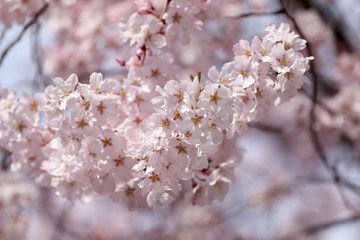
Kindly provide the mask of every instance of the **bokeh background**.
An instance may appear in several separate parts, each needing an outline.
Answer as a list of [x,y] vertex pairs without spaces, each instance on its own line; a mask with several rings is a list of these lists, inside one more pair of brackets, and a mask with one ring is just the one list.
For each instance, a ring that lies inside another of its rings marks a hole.
[[[11,172],[4,167],[0,174],[0,239],[8,240],[33,239],[56,240],[109,239],[244,239],[248,240],[285,239],[350,240],[360,239],[360,96],[360,0],[288,0],[284,1],[262,0],[212,0],[208,11],[199,17],[205,22],[203,33],[193,36],[192,44],[185,46],[178,45],[176,62],[184,75],[199,71],[205,72],[213,65],[220,66],[232,58],[232,47],[240,39],[250,40],[255,35],[263,35],[266,24],[287,22],[308,41],[311,55],[316,56],[310,77],[312,86],[306,86],[297,97],[289,102],[270,110],[265,121],[251,126],[248,134],[238,139],[236,149],[242,156],[241,164],[236,168],[237,181],[231,186],[225,200],[202,207],[189,205],[180,199],[170,206],[130,212],[123,201],[115,203],[106,197],[100,197],[87,203],[78,201],[72,202],[55,196],[52,190],[39,187],[28,176]],[[72,73],[77,73],[81,81],[86,82],[91,72],[102,72],[107,77],[120,78],[127,72],[113,59],[117,56],[128,58],[134,50],[119,43],[117,36],[117,23],[136,10],[132,0],[114,1],[77,0],[61,4],[57,1],[51,1],[49,7],[10,50],[0,64],[0,87],[33,93],[41,91],[57,76],[66,78]],[[39,6],[26,7],[28,1],[0,0],[0,55],[13,42],[44,3],[38,0]],[[318,103],[315,109],[315,119],[309,117],[313,106],[312,87],[315,81],[318,86]],[[1,11],[6,2],[17,2],[26,6],[11,13]],[[314,143],[309,127],[312,123],[320,139],[321,149]],[[24,20],[17,22],[6,22],[12,18],[17,19],[15,14],[23,14]],[[3,161],[8,161],[8,156],[3,152]],[[286,12],[272,13],[285,8]],[[322,158],[322,153],[326,157],[327,165]]]

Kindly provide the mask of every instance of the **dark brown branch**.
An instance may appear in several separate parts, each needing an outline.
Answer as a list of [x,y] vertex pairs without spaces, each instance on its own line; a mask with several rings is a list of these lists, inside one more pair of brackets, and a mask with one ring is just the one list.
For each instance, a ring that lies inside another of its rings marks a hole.
[[233,18],[235,19],[240,18],[244,18],[254,16],[265,16],[270,15],[285,14],[285,9],[283,8],[275,11],[269,12],[252,12],[238,15],[233,17],[229,17],[229,18]]
[[5,49],[1,55],[0,60],[0,67],[4,59],[13,46],[20,41],[27,30],[28,29],[34,24],[35,24],[40,16],[45,12],[49,5],[46,3],[39,11],[35,13],[35,14],[27,24],[25,24],[22,30],[16,39],[13,40]]

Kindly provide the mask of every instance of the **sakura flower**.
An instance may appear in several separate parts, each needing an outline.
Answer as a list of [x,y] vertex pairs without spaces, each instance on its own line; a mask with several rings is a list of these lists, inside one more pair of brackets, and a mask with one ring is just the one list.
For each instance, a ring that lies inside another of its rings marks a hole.
[[110,92],[113,88],[115,85],[114,80],[108,79],[103,80],[103,75],[100,73],[92,73],[89,80],[91,89],[94,94],[100,94],[106,92]]
[[119,27],[121,32],[119,37],[121,41],[126,42],[130,39],[130,46],[138,42],[138,40],[140,33],[141,27],[143,23],[143,16],[140,15],[136,13],[133,13],[127,21],[121,22],[119,23]]
[[293,33],[295,32],[290,32],[290,28],[289,24],[283,23],[282,22],[278,28],[273,24],[268,25],[268,26],[264,29],[270,33],[266,36],[274,42],[276,42],[280,41],[284,44],[285,50],[293,49],[297,51],[299,51],[305,48],[306,41],[304,39],[300,39],[298,34]]
[[255,83],[255,79],[257,78],[256,72],[252,70],[252,64],[249,62],[252,60],[245,56],[235,56],[235,62],[234,67],[237,71],[240,74],[236,77],[239,79],[237,80],[241,82],[242,87],[246,89],[247,88],[253,84]]
[[177,181],[173,180],[168,181],[164,181],[160,179],[159,175],[154,172],[148,172],[144,175],[147,177],[138,184],[141,189],[142,193],[146,195],[146,201],[148,206],[151,207],[156,208],[157,205],[169,204],[177,198],[181,189],[180,185]]
[[102,158],[103,146],[102,142],[93,138],[85,138],[81,143],[81,148],[78,153],[83,162],[83,167],[86,171],[90,171],[94,168],[98,168],[100,163],[101,164],[106,162]]
[[75,74],[71,74],[67,80],[65,80],[61,78],[54,78],[53,81],[58,91],[59,97],[62,98],[68,97],[74,90],[78,82],[78,79],[76,75]]
[[[176,164],[181,170],[185,167],[186,167],[190,170],[201,170],[205,168],[207,168],[208,164],[207,160],[205,160],[204,156],[201,151],[201,150],[196,147],[177,138],[171,138],[173,139],[169,139],[168,145],[170,148],[168,153],[170,158],[166,160],[170,163],[169,169],[170,168],[172,164]],[[172,161],[171,157],[175,157]],[[185,178],[180,178],[183,179]]]
[[[157,85],[162,86],[168,81],[168,79],[172,78],[174,72],[176,72],[176,67],[171,63],[173,62],[170,56],[167,55],[162,58],[156,55],[150,58],[146,58],[144,65],[142,68],[145,78],[147,78],[152,82]],[[163,58],[168,58],[165,62]]]
[[115,181],[114,177],[110,174],[106,173],[103,173],[99,171],[91,171],[89,177],[91,184],[92,187],[95,192],[100,194],[104,194],[113,192],[115,189]]
[[234,67],[234,62],[228,62],[230,63],[225,63],[222,68],[220,74],[217,70],[215,66],[213,66],[209,69],[208,73],[208,77],[210,81],[214,82],[218,82],[222,84],[227,85],[231,82],[235,80],[235,77],[236,73]]
[[235,56],[238,55],[240,56],[243,55],[247,57],[250,57],[252,55],[252,51],[253,51],[251,47],[249,42],[245,40],[240,40],[239,43],[235,44],[233,48],[233,52]]
[[270,56],[272,57],[271,63],[271,67],[276,71],[280,73],[288,72],[292,68],[295,63],[297,57],[294,50],[290,49],[289,51],[285,51],[284,47],[285,46],[281,44],[277,44],[272,48]]
[[272,47],[274,46],[275,42],[268,39],[267,38],[261,39],[257,36],[256,36],[252,39],[251,46],[254,51],[255,51],[256,55],[254,55],[254,58],[257,60],[261,60],[264,62],[269,62],[271,59],[270,55],[269,57]]
[[200,30],[202,26],[202,22],[198,20],[192,15],[187,11],[186,6],[184,9],[184,2],[177,0],[170,2],[168,11],[163,16],[167,24],[166,31],[166,35],[169,41],[180,40],[182,44],[188,44],[190,40],[190,35],[193,30]]
[[120,21],[119,26],[121,31],[120,35],[120,39],[125,42],[130,40],[130,46],[136,43],[137,45],[142,46],[146,45],[148,48],[153,49],[162,48],[166,45],[166,41],[164,36],[160,31],[163,25],[159,20],[152,15],[140,15],[134,12],[126,23]]
[[219,84],[214,83],[212,84],[207,84],[203,90],[199,95],[199,101],[200,105],[206,109],[211,112],[215,112],[221,110],[225,110],[225,109],[229,110],[229,114],[233,113],[232,112],[231,109],[232,103],[231,92],[228,88],[224,86]]
[[115,145],[113,150],[108,152],[107,161],[107,162],[103,168],[105,171],[109,172],[113,172],[114,179],[118,182],[126,182],[132,179],[131,169],[134,166],[137,161],[132,158],[128,157],[127,156],[123,149],[119,148],[122,146]]
[[173,120],[166,115],[162,113],[156,113],[152,115],[151,115],[140,124],[140,127],[144,133],[148,134],[148,136],[154,135],[154,136],[158,137],[162,137],[169,136],[170,134],[173,130],[175,126]]
[[142,195],[141,190],[137,185],[138,181],[139,180],[132,180],[124,184],[118,185],[114,193],[113,192],[110,196],[113,201],[118,201],[124,199],[126,199],[129,210],[133,210],[140,209],[144,208],[146,205],[146,198]]
[[1,114],[0,119],[2,119],[4,121],[8,121],[9,119],[9,113],[11,113],[15,109],[17,101],[17,97],[15,91],[10,91],[7,89],[2,89],[4,88],[0,89],[0,109],[3,114]]
[[277,77],[278,82],[279,80],[280,90],[283,92],[291,87],[295,89],[299,89],[304,83],[310,84],[310,80],[304,75],[304,71],[305,72],[307,67],[302,62],[298,61],[297,61],[292,69],[291,69],[287,72],[280,73]]
[[91,107],[90,111],[92,112],[93,116],[96,120],[96,124],[99,125],[103,125],[107,123],[107,122],[114,123],[116,122],[117,118],[118,117],[116,112],[113,111],[117,109],[117,98],[112,96],[108,96],[106,97],[101,97],[94,99],[91,100]]
[[144,25],[143,26],[140,33],[142,35],[142,39],[137,43],[140,45],[146,45],[147,48],[152,49],[159,49],[165,47],[167,43],[166,44],[166,39],[164,35],[161,31],[162,31],[163,24],[156,18],[151,15],[150,14],[149,18],[152,17],[154,18],[148,20],[148,24]]
[[24,93],[23,93],[20,98],[19,103],[19,111],[23,112],[34,122],[38,122],[39,120],[39,113],[42,108],[46,103],[46,99],[44,94],[42,93],[36,93],[33,98],[30,94]]

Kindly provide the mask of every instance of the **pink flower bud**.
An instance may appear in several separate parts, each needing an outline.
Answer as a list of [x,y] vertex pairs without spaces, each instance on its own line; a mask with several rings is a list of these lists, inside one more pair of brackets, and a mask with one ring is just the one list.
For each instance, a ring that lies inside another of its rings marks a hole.
[[126,65],[126,61],[123,59],[119,57],[115,57],[115,59],[120,65],[121,66],[125,66]]

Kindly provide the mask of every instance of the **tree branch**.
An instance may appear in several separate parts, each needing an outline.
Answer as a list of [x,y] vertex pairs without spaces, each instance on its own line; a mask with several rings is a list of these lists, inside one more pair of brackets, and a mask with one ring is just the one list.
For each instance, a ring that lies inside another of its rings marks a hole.
[[[358,188],[357,186],[341,178],[338,172],[336,167],[332,164],[331,164],[327,158],[324,150],[320,143],[319,137],[316,130],[315,123],[316,123],[315,110],[318,103],[319,83],[319,79],[314,62],[315,61],[310,61],[310,71],[313,76],[313,81],[312,85],[313,85],[311,101],[312,99],[312,106],[310,112],[310,119],[309,130],[311,137],[312,142],[315,149],[318,153],[322,161],[326,168],[330,171],[333,181],[336,185],[340,195],[346,207],[354,212],[358,212],[351,206],[350,206],[344,197],[343,193],[339,185],[345,186],[353,190]],[[307,41],[308,47],[306,48],[309,56],[314,56],[311,44],[306,38],[296,21],[292,16],[287,10],[284,3],[284,0],[279,0],[283,7],[286,15],[293,23],[300,36]]]
[[236,19],[249,17],[254,16],[266,16],[270,15],[285,14],[285,9],[283,8],[278,10],[269,12],[254,12],[246,13],[234,16],[206,16],[206,19]]
[[298,238],[305,236],[303,235],[308,235],[315,234],[321,231],[323,231],[329,228],[336,226],[353,222],[356,222],[360,220],[360,216],[358,215],[354,215],[352,216],[347,218],[341,219],[334,221],[318,225],[314,226],[310,226],[299,231],[288,235],[289,236],[277,238],[275,239],[282,240],[289,240],[300,239]]

